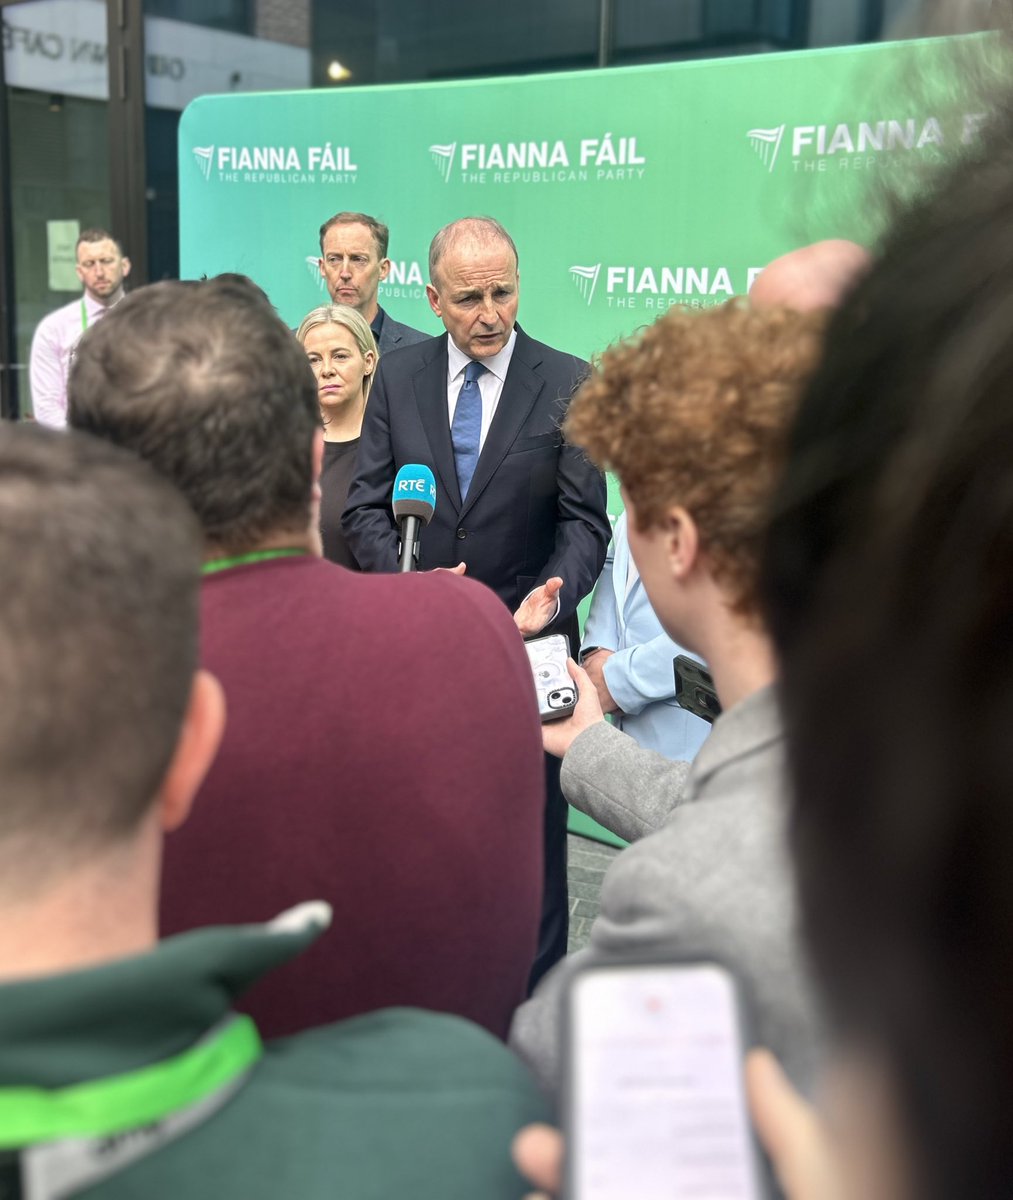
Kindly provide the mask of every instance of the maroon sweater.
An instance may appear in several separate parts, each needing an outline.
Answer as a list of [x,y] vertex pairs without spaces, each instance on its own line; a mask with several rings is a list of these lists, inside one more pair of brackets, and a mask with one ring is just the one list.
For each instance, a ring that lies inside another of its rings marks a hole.
[[244,1007],[270,1037],[385,1006],[410,1005],[463,1015],[505,1038],[513,1009],[522,999],[536,944],[541,899],[544,786],[540,730],[528,660],[511,617],[495,595],[477,582],[443,575],[359,575],[319,559],[300,556],[235,567],[205,579],[202,600],[202,662],[225,686],[228,716],[223,745],[186,825],[167,839],[161,913],[163,935],[214,923],[260,922],[303,900],[325,898],[334,908],[333,926],[310,950],[254,987]]

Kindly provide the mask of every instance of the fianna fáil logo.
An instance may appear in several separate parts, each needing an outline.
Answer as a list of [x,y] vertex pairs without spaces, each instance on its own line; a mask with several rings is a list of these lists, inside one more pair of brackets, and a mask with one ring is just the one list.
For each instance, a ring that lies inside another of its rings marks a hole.
[[569,268],[570,275],[578,291],[589,307],[592,302],[601,269],[601,262],[590,266],[574,265]]
[[568,270],[572,283],[587,307],[652,310],[656,314],[676,305],[699,308],[723,303],[735,295],[745,295],[762,268],[712,264],[680,265],[656,261],[636,264],[616,264],[605,262],[571,265]]
[[769,173],[773,173],[782,149],[793,174],[869,170],[888,157],[908,154],[941,157],[953,148],[970,144],[977,136],[985,114],[973,113],[953,113],[937,116],[924,114],[796,125],[749,129],[746,134],[753,150]]
[[605,133],[566,139],[539,137],[516,140],[481,142],[459,141],[431,144],[428,148],[433,163],[446,183],[455,182],[467,185],[542,185],[599,183],[635,183],[644,179],[649,157],[638,147],[638,135]]
[[457,142],[441,145],[430,145],[429,150],[433,161],[439,170],[445,182],[449,182],[452,171]]
[[748,131],[747,136],[755,152],[771,173],[774,169],[787,125],[783,124],[775,128],[767,129],[756,128]]
[[349,145],[328,141],[310,145],[275,144],[267,145],[235,145],[221,144],[191,147],[195,162],[204,180],[232,184],[355,184],[359,178],[359,168]]
[[304,260],[306,268],[312,280],[323,294],[327,295],[327,286],[326,281],[320,270],[320,259],[315,255],[307,255]]
[[213,162],[215,146],[212,145],[203,147],[193,146],[192,151],[197,166],[206,182],[210,179]]

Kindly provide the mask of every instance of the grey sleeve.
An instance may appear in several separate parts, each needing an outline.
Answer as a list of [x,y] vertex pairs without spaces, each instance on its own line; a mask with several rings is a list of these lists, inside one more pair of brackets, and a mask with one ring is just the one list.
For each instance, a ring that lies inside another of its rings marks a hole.
[[519,1007],[514,1014],[508,1041],[510,1047],[526,1065],[544,1094],[555,1103],[558,1099],[562,1071],[563,1009],[564,990],[568,980],[578,966],[589,958],[590,950],[584,950],[564,958],[542,979],[532,997]]
[[650,956],[696,949],[700,942],[691,921],[683,923],[666,911],[663,903],[657,905],[651,897],[651,882],[649,877],[639,898],[631,896],[633,912],[621,911],[612,918],[602,913],[592,926],[591,943],[587,948],[563,959],[542,979],[532,997],[515,1011],[507,1043],[529,1069],[544,1094],[555,1103],[562,1085],[565,999],[568,982],[578,970],[630,956]]
[[638,746],[632,738],[604,721],[585,730],[577,737],[562,760],[561,788],[569,803],[627,841],[634,841],[660,828],[674,808],[683,801],[692,764],[670,760],[655,752]]

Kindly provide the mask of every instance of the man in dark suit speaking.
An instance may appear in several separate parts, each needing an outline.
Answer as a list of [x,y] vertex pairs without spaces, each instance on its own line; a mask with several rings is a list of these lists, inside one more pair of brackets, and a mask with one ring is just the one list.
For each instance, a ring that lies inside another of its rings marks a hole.
[[[588,369],[583,361],[533,340],[516,326],[519,294],[518,252],[506,229],[490,218],[465,218],[440,229],[430,247],[428,299],[448,334],[382,357],[367,408],[343,525],[351,550],[364,571],[393,571],[397,564],[398,538],[390,506],[395,473],[405,464],[426,464],[433,469],[439,487],[435,515],[420,537],[420,566],[422,570],[463,564],[468,575],[489,585],[510,608],[523,635],[565,631],[577,647],[576,606],[590,591],[602,567],[610,535],[603,478],[577,448],[565,444],[559,427],[574,388]],[[533,980],[566,952],[565,804],[558,787],[558,763],[547,762],[546,865],[542,935]]]

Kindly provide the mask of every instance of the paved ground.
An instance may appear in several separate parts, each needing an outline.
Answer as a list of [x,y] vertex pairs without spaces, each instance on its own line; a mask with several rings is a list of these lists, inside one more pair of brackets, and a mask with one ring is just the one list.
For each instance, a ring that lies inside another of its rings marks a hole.
[[598,912],[600,885],[606,869],[619,850],[571,833],[568,837],[568,874],[570,906],[569,944],[568,949],[571,953],[587,944],[591,924]]

